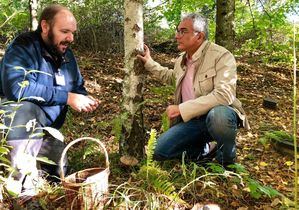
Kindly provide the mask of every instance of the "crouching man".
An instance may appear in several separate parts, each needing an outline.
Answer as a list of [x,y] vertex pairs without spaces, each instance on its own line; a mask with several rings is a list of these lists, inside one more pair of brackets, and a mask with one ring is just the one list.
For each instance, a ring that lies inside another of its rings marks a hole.
[[[6,126],[13,129],[6,132],[4,137],[12,148],[10,152],[11,164],[16,170],[12,178],[21,185],[19,196],[27,195],[32,196],[36,194],[35,186],[37,177],[36,158],[40,151],[53,157],[60,157],[61,147],[51,141],[43,142],[42,127],[50,127],[58,129],[62,126],[69,106],[73,109],[79,112],[92,112],[98,107],[99,101],[88,95],[74,55],[69,46],[74,41],[74,33],[77,28],[76,20],[72,13],[65,7],[58,5],[50,5],[43,10],[40,17],[37,31],[24,33],[15,38],[12,43],[8,46],[0,65],[0,80],[1,110],[5,110],[5,114],[1,118]],[[17,103],[11,103],[10,101],[19,102]]]

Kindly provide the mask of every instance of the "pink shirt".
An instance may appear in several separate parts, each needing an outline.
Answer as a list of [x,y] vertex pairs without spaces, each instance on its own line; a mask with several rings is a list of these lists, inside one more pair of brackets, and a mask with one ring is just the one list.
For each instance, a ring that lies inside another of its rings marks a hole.
[[187,68],[186,71],[187,71],[185,76],[183,80],[182,81],[182,92],[181,90],[182,98],[182,102],[186,102],[186,101],[195,99],[195,96],[193,86],[193,81],[195,69],[195,62],[191,61],[193,60],[188,58],[186,64]]

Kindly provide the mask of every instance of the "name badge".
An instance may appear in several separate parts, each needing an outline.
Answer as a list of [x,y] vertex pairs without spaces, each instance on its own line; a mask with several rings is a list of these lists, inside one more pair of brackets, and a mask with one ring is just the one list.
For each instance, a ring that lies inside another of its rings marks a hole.
[[55,76],[56,84],[60,86],[65,86],[65,79],[63,73],[62,75],[59,69],[57,73],[55,73]]

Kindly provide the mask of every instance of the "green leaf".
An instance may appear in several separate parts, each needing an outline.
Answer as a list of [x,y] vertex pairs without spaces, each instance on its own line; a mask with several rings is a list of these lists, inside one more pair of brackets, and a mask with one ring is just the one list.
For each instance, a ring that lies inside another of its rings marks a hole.
[[45,130],[50,134],[56,139],[62,142],[64,142],[64,137],[62,133],[58,130],[54,128],[50,127],[43,127],[38,129],[41,129]]
[[10,164],[10,161],[6,158],[2,156],[0,156],[0,162],[1,162],[5,163]]
[[46,157],[36,157],[37,162],[38,161],[52,165],[58,165],[53,161],[51,160]]
[[0,146],[0,154],[8,155],[7,154],[9,153],[9,149],[5,147]]
[[40,102],[45,102],[45,99],[41,97],[33,96],[28,96],[30,97],[25,97],[20,100],[23,101],[24,101],[28,99],[32,99],[36,100]]
[[44,136],[44,134],[42,133],[36,133],[29,135],[29,138],[32,139],[37,138],[35,137],[40,138]]
[[271,198],[277,196],[281,195],[281,193],[280,193],[274,189],[268,186],[261,186],[260,184],[259,189],[259,190],[269,197]]
[[39,70],[29,70],[28,73],[39,73],[47,75],[52,77],[52,75],[46,72],[43,72]]
[[17,84],[22,88],[24,88],[28,86],[29,85],[29,81],[27,80],[25,80],[20,83]]
[[14,69],[17,70],[21,70],[26,71],[26,69],[24,67],[20,66],[15,66]]
[[259,183],[254,180],[250,180],[248,186],[250,190],[250,195],[254,198],[258,199],[263,195],[258,191],[259,185],[260,187]]
[[212,173],[223,173],[225,171],[222,166],[216,163],[207,163],[208,168],[212,170]]
[[166,132],[170,127],[170,121],[165,111],[162,115],[162,128],[161,128],[163,132]]
[[0,124],[0,129],[11,130],[11,128],[10,128],[5,125],[1,123]]

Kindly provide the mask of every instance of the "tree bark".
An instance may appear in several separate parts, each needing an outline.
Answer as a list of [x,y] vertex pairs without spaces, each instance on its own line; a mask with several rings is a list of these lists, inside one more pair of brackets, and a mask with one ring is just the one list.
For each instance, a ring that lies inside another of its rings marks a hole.
[[124,3],[125,12],[124,35],[124,41],[125,55],[124,59],[125,67],[124,69],[126,74],[125,76],[123,90],[123,106],[122,104],[123,111],[128,115],[122,127],[122,134],[120,140],[120,151],[121,155],[128,155],[140,159],[144,157],[145,135],[142,110],[143,94],[143,81],[144,83],[143,64],[136,57],[137,53],[143,51],[143,2],[140,0],[125,0]]
[[37,11],[38,7],[38,0],[29,0],[29,4],[30,18],[30,26],[31,24],[30,30],[33,31],[37,29],[38,25]]
[[216,24],[216,35],[215,39],[216,43],[226,48],[232,52],[233,52],[234,48],[235,36],[235,30],[234,26],[235,24],[234,20],[235,6],[235,0],[217,0]]

